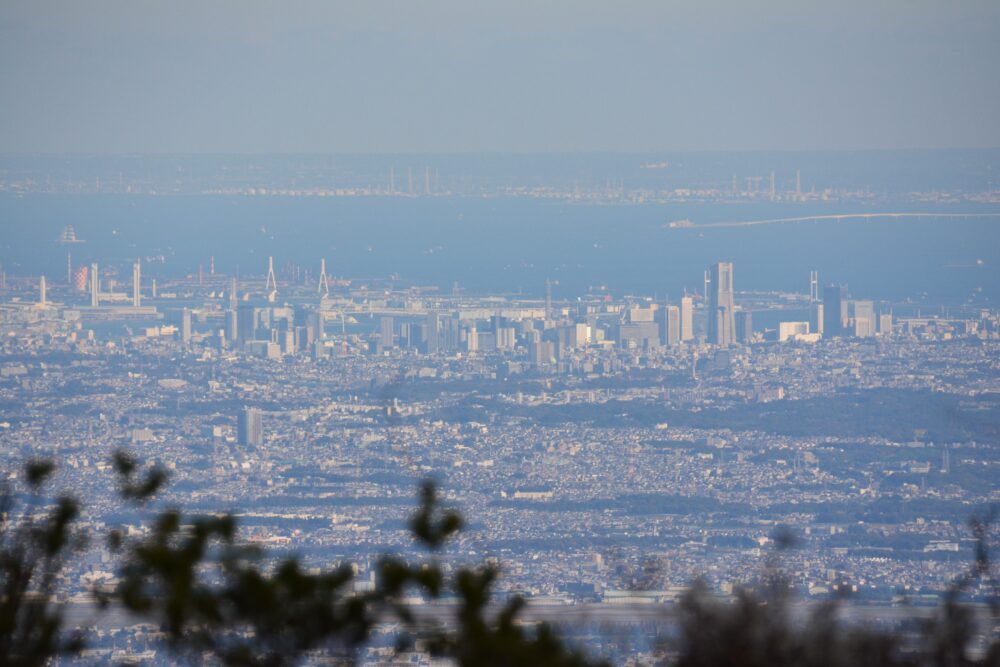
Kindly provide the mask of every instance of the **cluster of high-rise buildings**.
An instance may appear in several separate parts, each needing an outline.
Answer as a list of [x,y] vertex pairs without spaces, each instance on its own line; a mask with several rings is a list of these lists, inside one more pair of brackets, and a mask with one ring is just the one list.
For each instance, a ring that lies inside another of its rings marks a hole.
[[890,312],[877,312],[873,300],[848,300],[846,287],[839,285],[828,285],[824,290],[822,303],[818,305],[819,310],[817,320],[820,324],[817,333],[829,337],[846,336],[869,337],[877,333],[886,333],[892,330],[892,316]]
[[[817,273],[813,273],[807,320],[783,321],[770,330],[754,329],[753,307],[737,305],[732,262],[717,262],[705,272],[705,295],[684,295],[675,304],[638,299],[616,302],[598,296],[554,305],[549,297],[541,303],[471,298],[420,302],[401,299],[361,303],[348,297],[332,298],[321,281],[319,304],[279,305],[276,300],[277,286],[270,273],[263,299],[238,298],[235,280],[230,288],[230,303],[221,328],[214,329],[209,339],[222,347],[232,347],[253,355],[272,358],[304,351],[318,358],[346,350],[349,343],[367,353],[382,355],[401,348],[429,355],[441,353],[495,353],[519,356],[537,366],[556,364],[568,352],[594,346],[645,349],[700,343],[722,348],[759,341],[814,341],[822,337],[864,337],[892,331],[892,313],[878,312],[873,301],[848,299],[846,287],[831,284],[820,293]],[[341,335],[338,342],[327,336],[326,323],[340,321]],[[190,339],[190,313],[185,311],[182,340]],[[344,322],[351,321],[350,337]]]
[[[849,300],[846,286],[832,284],[825,287],[820,301],[818,291],[818,274],[814,271],[811,276],[813,284],[810,296],[810,321],[781,321],[776,332],[779,342],[793,338],[800,340],[816,340],[822,337],[869,337],[879,333],[892,333],[892,311],[877,312],[874,300]],[[706,275],[707,299],[707,343],[726,347],[737,342],[750,342],[753,338],[752,310],[737,309],[734,301],[733,264],[725,261],[712,265]]]
[[[323,261],[312,299],[298,286],[292,289],[287,300],[279,301],[273,261],[269,258],[264,290],[232,280],[212,295],[228,300],[189,304],[166,311],[173,324],[158,331],[176,333],[182,343],[200,342],[221,350],[233,350],[270,359],[303,352],[318,358],[345,351],[349,344],[376,355],[403,348],[430,355],[441,353],[524,353],[534,365],[555,364],[565,351],[596,345],[644,349],[698,342],[722,348],[766,340],[816,341],[821,337],[864,337],[892,332],[892,311],[878,308],[873,300],[850,300],[845,286],[831,284],[820,290],[817,272],[812,272],[807,319],[803,311],[769,329],[755,328],[753,311],[760,303],[737,304],[733,262],[716,262],[704,272],[704,294],[686,294],[673,303],[638,297],[616,302],[605,296],[591,296],[553,305],[550,292],[544,302],[488,297],[415,299],[403,294],[378,296],[350,288],[332,296]],[[109,283],[104,291],[97,263],[69,274],[70,286],[88,283],[90,302],[87,306],[65,306],[86,316],[88,310],[101,317],[159,315],[156,306],[143,306],[141,263],[133,263],[130,298]],[[339,321],[341,337],[328,337],[326,324]],[[39,303],[48,307],[44,277],[40,281]],[[157,298],[154,281],[151,296]]]

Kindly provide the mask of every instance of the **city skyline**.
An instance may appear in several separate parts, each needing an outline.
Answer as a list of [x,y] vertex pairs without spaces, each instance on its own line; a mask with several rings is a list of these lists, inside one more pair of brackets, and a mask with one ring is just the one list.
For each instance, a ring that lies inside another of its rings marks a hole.
[[[704,270],[704,294],[696,290],[671,301],[644,294],[615,299],[609,294],[569,295],[553,301],[549,280],[544,298],[454,292],[450,295],[414,292],[404,285],[370,292],[367,285],[343,278],[330,289],[324,257],[315,276],[295,266],[279,284],[270,255],[263,278],[239,278],[216,272],[213,258],[211,275],[163,282],[160,294],[155,278],[143,290],[141,260],[131,263],[131,281],[115,293],[115,281],[109,277],[106,289],[97,263],[76,272],[67,256],[67,283],[54,285],[63,302],[51,301],[45,275],[38,277],[36,308],[87,317],[157,321],[167,318],[174,323],[148,330],[178,336],[185,345],[193,340],[193,320],[222,315],[223,324],[214,340],[203,331],[197,339],[217,347],[270,358],[299,353],[311,354],[314,360],[328,356],[347,343],[346,319],[350,317],[355,345],[371,333],[366,350],[378,356],[398,348],[411,348],[430,355],[440,351],[509,352],[526,347],[534,364],[557,362],[565,348],[604,342],[642,349],[691,343],[725,349],[734,345],[789,340],[815,343],[822,338],[868,337],[893,333],[895,307],[922,322],[919,308],[884,300],[849,297],[847,285],[827,284],[818,294],[819,272],[810,270],[808,292],[764,294],[735,291],[733,262],[715,262]],[[241,413],[240,439],[251,438],[252,429],[245,413]],[[328,322],[340,323],[341,343],[327,336]],[[973,308],[955,310],[967,318],[984,312]],[[141,305],[145,297],[167,310]],[[539,329],[521,323],[532,319],[542,323]],[[177,287],[192,291],[178,299]],[[0,268],[0,280],[6,288],[6,275]],[[366,331],[363,318],[374,322]]]
[[[722,599],[756,580],[765,550],[776,548],[776,525],[795,532],[800,547],[784,557],[797,574],[793,591],[808,603],[828,602],[848,575],[858,581],[848,613],[898,619],[900,595],[936,597],[961,570],[972,547],[964,533],[968,512],[993,498],[994,435],[1000,310],[985,307],[933,308],[850,295],[823,273],[802,272],[797,293],[739,292],[755,269],[718,260],[696,272],[720,289],[696,296],[525,296],[421,291],[398,279],[393,287],[334,277],[324,291],[318,277],[332,266],[317,256],[314,276],[282,271],[280,257],[264,256],[256,276],[229,276],[210,258],[205,273],[157,283],[132,259],[117,260],[126,279],[112,286],[104,256],[84,277],[69,264],[62,280],[17,277],[0,282],[0,400],[5,407],[0,454],[8,471],[20,460],[59,452],[62,473],[90,508],[85,529],[122,521],[134,534],[144,529],[142,516],[122,515],[108,503],[103,456],[110,445],[136,450],[171,472],[166,502],[191,504],[200,512],[234,511],[242,539],[306,555],[311,568],[353,564],[363,591],[377,576],[371,553],[407,550],[406,501],[418,479],[433,474],[443,492],[478,520],[446,563],[457,568],[471,549],[502,561],[499,599],[522,594],[539,618],[567,620],[565,631],[595,656],[615,648],[614,638],[567,618],[634,618],[627,656],[649,656],[661,626],[649,627],[637,609],[654,610],[668,629],[686,586],[699,577]],[[113,557],[98,540],[59,579],[77,615],[90,581],[114,582]],[[88,637],[95,651],[169,662],[169,654],[140,626]],[[734,328],[734,340],[708,340],[712,314]],[[816,331],[828,302],[839,330]],[[378,648],[368,648],[364,661],[378,661]]]
[[997,509],[1000,493],[1000,3],[995,0],[771,1],[427,0],[4,0],[0,6],[0,662],[33,664],[351,664],[373,667],[726,664],[905,665],[989,665],[1000,653]]

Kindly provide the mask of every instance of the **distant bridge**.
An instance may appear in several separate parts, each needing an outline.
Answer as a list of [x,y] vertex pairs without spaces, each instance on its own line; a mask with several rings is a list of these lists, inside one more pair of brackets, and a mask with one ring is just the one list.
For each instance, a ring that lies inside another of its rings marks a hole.
[[664,226],[671,229],[695,229],[718,228],[745,227],[760,225],[829,220],[840,221],[854,219],[864,220],[886,218],[898,219],[907,218],[956,218],[960,219],[977,218],[1000,218],[1000,212],[992,213],[924,213],[902,212],[889,212],[887,213],[855,213],[792,217],[746,221],[735,221],[698,224],[686,219],[668,223]]

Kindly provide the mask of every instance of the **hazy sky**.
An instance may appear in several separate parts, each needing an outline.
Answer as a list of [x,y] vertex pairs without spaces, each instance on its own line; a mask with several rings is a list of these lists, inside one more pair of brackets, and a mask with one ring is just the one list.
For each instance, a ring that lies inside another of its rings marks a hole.
[[731,2],[532,1],[527,2],[427,1],[291,2],[209,1],[185,2],[4,0],[0,5],[0,152],[317,152],[610,151],[965,147],[1000,146],[1000,2],[863,0]]

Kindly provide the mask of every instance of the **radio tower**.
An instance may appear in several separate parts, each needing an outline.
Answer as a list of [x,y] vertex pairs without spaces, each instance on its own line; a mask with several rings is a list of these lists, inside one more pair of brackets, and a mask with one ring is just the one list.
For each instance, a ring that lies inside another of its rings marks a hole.
[[814,270],[810,272],[810,301],[815,302],[819,300],[818,271]]
[[269,256],[268,261],[268,270],[265,287],[265,290],[269,290],[276,291],[277,288],[275,274],[273,268],[273,257]]
[[329,288],[327,276],[325,269],[325,258],[321,258],[321,266],[318,284],[318,291],[323,298],[329,295]]

